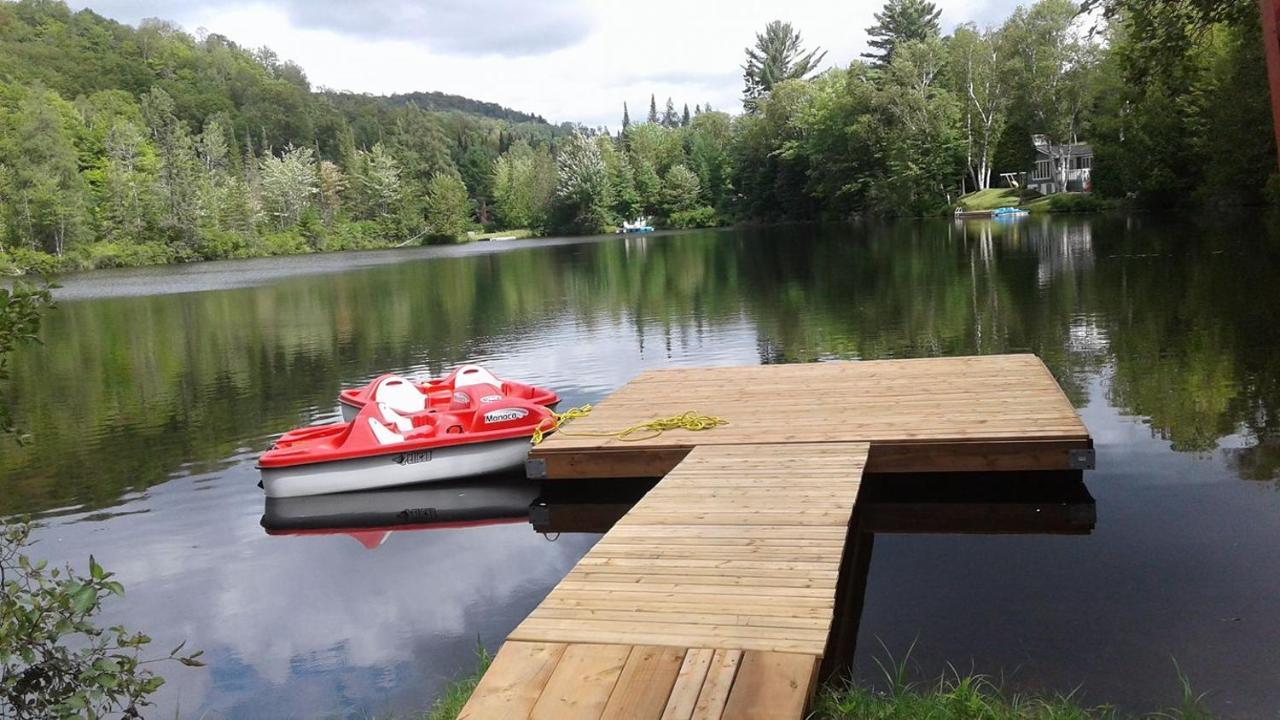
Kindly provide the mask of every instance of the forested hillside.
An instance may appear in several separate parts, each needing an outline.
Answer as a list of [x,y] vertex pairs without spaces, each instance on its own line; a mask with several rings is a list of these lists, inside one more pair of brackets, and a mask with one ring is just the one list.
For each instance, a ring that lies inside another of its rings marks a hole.
[[[771,22],[746,50],[741,114],[651,97],[647,109],[622,106],[618,133],[545,123],[539,116],[431,91],[386,97],[312,90],[303,70],[266,49],[250,51],[217,34],[197,38],[159,20],[128,26],[48,0],[0,3],[0,270],[34,270],[193,260],[459,240],[470,230],[530,229],[536,232],[594,233],[642,215],[666,227],[697,227],[743,221],[844,220],[860,214],[915,215],[945,212],[961,193],[998,184],[1001,173],[1030,170],[1035,134],[1055,144],[1092,143],[1094,195],[1142,207],[1256,204],[1279,196],[1257,5],[1251,0],[1183,0],[1155,5],[1138,0],[1096,0],[1093,14],[1066,0],[1038,0],[989,25],[964,24],[944,34],[938,8],[926,0],[888,0],[869,30],[872,51],[847,65],[824,68],[825,55],[787,22]],[[1067,209],[1095,204],[1093,198],[1067,197]]]
[[[150,20],[135,28],[48,0],[0,3],[0,224],[0,265],[35,267],[98,266],[377,246],[435,237],[453,240],[472,215],[467,196],[485,197],[495,158],[515,143],[544,147],[562,132],[535,117],[487,103],[436,93],[389,98],[313,91],[302,69],[267,50],[250,51],[219,35],[196,38],[171,25]],[[434,202],[436,225],[427,220]],[[65,258],[56,263],[38,252]]]

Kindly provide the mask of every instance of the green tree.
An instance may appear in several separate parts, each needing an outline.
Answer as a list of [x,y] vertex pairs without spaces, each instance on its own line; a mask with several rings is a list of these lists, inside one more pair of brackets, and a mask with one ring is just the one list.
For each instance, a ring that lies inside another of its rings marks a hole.
[[964,142],[958,132],[959,104],[954,96],[944,88],[939,79],[946,62],[946,50],[941,40],[936,39],[909,42],[899,46],[885,74],[885,85],[880,93],[880,116],[884,124],[882,153],[887,160],[887,175],[876,186],[873,197],[882,210],[896,214],[922,214],[937,211],[952,200],[951,191],[964,168]]
[[53,93],[38,87],[24,92],[14,114],[7,118],[3,157],[4,175],[0,195],[4,205],[10,242],[60,256],[69,245],[84,236],[87,229],[87,189],[79,170],[76,148],[73,143],[75,115],[70,107]]
[[100,179],[97,205],[101,238],[117,242],[136,242],[153,237],[152,232],[159,222],[159,199],[156,194],[157,172],[157,160],[143,129],[130,120],[118,120],[107,134],[104,151],[105,164],[96,174]]
[[661,125],[665,128],[673,128],[679,126],[679,120],[675,110],[674,103],[670,97],[666,100],[666,105],[661,120]]
[[761,98],[769,94],[776,84],[789,80],[802,79],[810,75],[825,56],[825,52],[817,48],[805,51],[800,33],[795,30],[790,23],[775,20],[768,23],[763,33],[757,33],[755,45],[744,50],[747,60],[742,67],[745,87],[743,101],[745,110],[755,112]]
[[608,174],[598,145],[581,133],[576,133],[559,147],[556,159],[557,169],[557,181],[553,222],[557,231],[570,232],[593,233],[602,231],[611,223],[611,214],[609,210],[611,203]]
[[961,99],[966,140],[968,171],[975,189],[981,190],[991,187],[995,150],[1006,123],[1010,88],[1004,77],[1008,72],[1008,49],[1002,35],[994,31],[979,32],[971,26],[959,26],[948,43],[950,76],[957,96]]
[[309,148],[288,147],[280,157],[269,155],[260,161],[260,178],[262,197],[267,214],[274,219],[276,227],[281,230],[296,226],[301,219],[304,211],[313,206],[319,193],[319,177],[313,151]]
[[328,160],[323,160],[318,164],[317,173],[318,200],[323,222],[327,225],[333,225],[342,207],[342,198],[348,187],[348,181],[346,176],[337,164]]
[[500,223],[504,228],[526,228],[541,229],[546,226],[555,187],[556,170],[554,162],[545,148],[535,148],[522,140],[517,142],[495,161],[494,174],[495,209]]
[[161,226],[169,235],[171,239],[183,244],[194,244],[197,231],[197,172],[198,164],[193,140],[185,122],[176,115],[176,106],[171,96],[159,87],[154,87],[141,99],[142,111],[150,130],[158,159],[159,193],[162,201]]
[[647,121],[650,124],[657,124],[659,121],[659,117],[655,97],[652,93],[651,96],[649,110]]
[[727,114],[718,112],[701,112],[691,119],[688,132],[688,161],[691,169],[697,174],[704,204],[711,206],[722,214],[728,214],[732,196],[733,166],[730,151],[733,140],[732,122]]
[[875,50],[861,55],[877,66],[888,65],[892,60],[897,45],[914,41],[923,41],[938,37],[940,33],[939,19],[941,11],[936,5],[928,0],[888,0],[880,12],[874,14],[876,23],[866,30],[870,39],[867,43]]
[[631,122],[627,105],[627,104],[624,100],[624,110],[621,124],[622,130],[624,133],[629,126],[630,126]]
[[663,197],[664,201],[664,209],[668,215],[683,211],[693,210],[701,204],[699,178],[695,173],[683,165],[675,165],[667,173],[664,179]]
[[683,110],[680,122],[680,127],[688,127],[690,123],[691,118],[690,111],[686,102],[683,107]]
[[368,151],[357,151],[354,161],[356,166],[354,172],[360,205],[365,216],[375,220],[383,220],[398,213],[402,203],[404,188],[400,163],[391,154],[382,143],[377,143]]
[[424,197],[424,210],[428,239],[438,242],[456,242],[466,230],[469,223],[470,207],[466,186],[456,174],[436,173],[427,184]]

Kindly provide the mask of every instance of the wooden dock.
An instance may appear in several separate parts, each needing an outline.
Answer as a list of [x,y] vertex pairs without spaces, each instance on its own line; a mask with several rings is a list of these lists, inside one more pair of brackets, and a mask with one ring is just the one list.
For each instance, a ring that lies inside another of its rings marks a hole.
[[[595,407],[591,413],[533,449],[528,464],[530,477],[552,479],[638,477],[664,477],[694,446],[728,444],[870,442],[867,473],[1087,469],[1092,457],[1092,441],[1076,412],[1044,364],[1034,355],[993,356],[715,368],[662,369],[645,372]],[[678,414],[688,410],[727,418],[731,424],[708,432],[668,432],[650,440],[630,441],[573,434],[614,431],[646,420]]]
[[[1044,364],[1032,355],[737,368],[661,370],[644,374],[531,453],[530,474],[554,479],[665,476],[600,541],[510,635],[459,717],[470,719],[641,719],[802,718],[815,685],[831,630],[840,574],[863,472],[880,472],[1081,468],[1092,464],[1092,440]],[[727,418],[730,425],[705,432],[674,431],[634,443],[573,433],[612,430],[690,409]]]

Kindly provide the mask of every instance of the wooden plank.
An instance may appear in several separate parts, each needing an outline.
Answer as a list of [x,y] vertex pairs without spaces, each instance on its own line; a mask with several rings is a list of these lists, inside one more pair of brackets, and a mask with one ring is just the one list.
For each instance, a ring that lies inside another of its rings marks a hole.
[[829,610],[826,617],[787,613],[759,614],[749,611],[731,612],[724,609],[704,606],[693,609],[675,610],[652,606],[644,607],[608,607],[599,602],[585,606],[561,606],[544,602],[527,617],[542,619],[557,619],[618,620],[630,622],[661,623],[686,623],[725,626],[817,629],[825,632],[830,623]]
[[716,632],[699,633],[672,629],[669,625],[655,624],[647,626],[636,624],[624,630],[611,623],[609,627],[597,628],[585,627],[580,623],[567,622],[550,628],[542,627],[532,620],[528,620],[511,633],[510,640],[534,640],[552,634],[567,643],[604,644],[623,642],[628,643],[677,647],[692,645],[722,649],[737,649],[805,653],[817,656],[821,655],[826,641],[826,634],[806,631],[803,636],[798,632],[785,634],[789,637],[762,637],[757,628],[732,628],[733,632]]
[[687,720],[691,718],[713,658],[716,652],[709,648],[694,648],[688,650],[681,666],[666,706],[660,720]]
[[468,701],[458,716],[458,720],[500,720],[528,717],[567,646],[560,643],[507,642],[501,647]]
[[801,718],[816,683],[818,664],[817,657],[801,654],[748,651],[744,654],[722,716],[726,720],[776,720],[780,718]]
[[686,655],[685,649],[653,646],[638,646],[633,648],[620,675],[600,720],[659,720],[664,712]]
[[571,644],[564,651],[529,716],[533,720],[597,720],[605,708],[631,651],[630,646],[605,644]]
[[690,720],[719,720],[722,716],[743,654],[741,650],[716,650]]

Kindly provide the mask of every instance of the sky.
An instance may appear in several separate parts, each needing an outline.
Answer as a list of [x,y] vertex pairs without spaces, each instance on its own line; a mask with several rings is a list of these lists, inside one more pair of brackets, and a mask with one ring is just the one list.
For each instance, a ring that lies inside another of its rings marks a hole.
[[[766,2],[751,0],[649,0],[623,3],[600,0],[386,0],[363,3],[338,0],[205,0],[199,3],[168,0],[74,0],[70,3],[132,25],[152,16],[175,22],[189,32],[219,33],[246,47],[269,47],[303,67],[314,87],[378,94],[434,90],[466,96],[541,115],[553,123],[572,122],[618,128],[625,100],[634,119],[646,116],[650,94],[657,95],[660,110],[670,96],[677,106],[709,103],[716,109],[739,112],[743,51],[769,20],[789,20],[801,33],[807,47],[819,46],[828,52],[821,66],[845,65],[867,49],[865,28],[872,25],[881,0],[794,0]],[[1001,23],[1018,0],[934,0],[941,9],[944,32],[965,21],[985,26]]]

